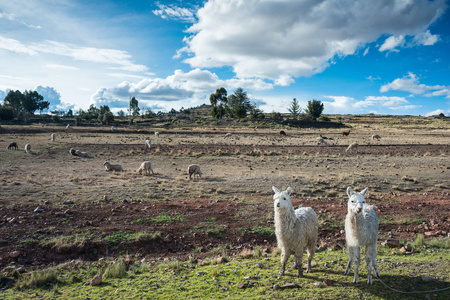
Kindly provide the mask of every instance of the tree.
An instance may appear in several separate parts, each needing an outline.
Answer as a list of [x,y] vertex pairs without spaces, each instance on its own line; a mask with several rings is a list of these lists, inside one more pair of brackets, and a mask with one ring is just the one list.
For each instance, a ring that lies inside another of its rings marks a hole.
[[315,120],[320,117],[324,109],[324,106],[322,102],[314,99],[309,101],[308,102],[306,110],[305,108],[305,113],[314,120]]
[[227,102],[225,108],[226,113],[231,117],[234,118],[238,118],[238,119],[246,117],[247,113],[252,107],[252,106],[246,92],[241,88],[237,88],[233,94],[228,97]]
[[69,109],[66,114],[66,117],[73,117],[73,113],[72,109]]
[[212,106],[211,115],[215,118],[219,119],[223,117],[225,114],[225,110],[224,106],[226,105],[228,101],[227,96],[227,92],[225,88],[221,87],[222,88],[216,89],[216,92],[210,95],[210,102]]
[[110,125],[111,122],[114,121],[114,116],[112,112],[108,111],[106,112],[102,115],[102,123],[106,125]]
[[149,119],[153,118],[155,115],[155,113],[150,109],[152,108],[147,108],[147,109],[144,114],[143,117]]
[[17,116],[20,110],[21,112],[22,108],[22,102],[23,94],[18,90],[14,91],[10,90],[4,100],[4,106],[6,107],[10,107],[13,111],[15,116]]
[[124,118],[125,116],[125,112],[123,110],[119,110],[121,111],[117,112],[117,114],[120,118]]
[[32,114],[37,110],[41,111],[46,109],[48,108],[50,104],[48,101],[44,101],[44,97],[37,92],[35,91],[28,91],[26,90],[24,94],[24,95],[22,103],[23,110]]
[[294,119],[297,119],[299,116],[301,112],[301,109],[296,98],[293,98],[290,108],[288,108],[289,112],[291,113],[291,117]]
[[140,114],[140,109],[138,105],[138,101],[135,97],[131,97],[133,98],[130,98],[129,107],[129,114],[134,117],[139,116]]
[[1,106],[0,107],[0,120],[13,120],[14,118],[14,113],[13,109],[7,107]]
[[264,114],[263,110],[258,108],[256,105],[252,105],[250,109],[249,110],[249,114],[250,118],[255,119],[263,119],[265,117]]

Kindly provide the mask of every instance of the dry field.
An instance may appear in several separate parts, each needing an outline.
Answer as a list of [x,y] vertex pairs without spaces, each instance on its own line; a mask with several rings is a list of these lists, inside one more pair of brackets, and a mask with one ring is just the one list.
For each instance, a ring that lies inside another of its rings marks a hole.
[[[376,205],[380,220],[380,243],[391,231],[398,240],[413,239],[418,232],[426,232],[426,236],[446,236],[450,231],[449,162],[450,146],[450,126],[445,123],[437,128],[415,128],[353,124],[350,136],[342,137],[340,129],[285,129],[287,136],[279,136],[276,129],[231,128],[159,129],[159,137],[154,136],[154,128],[122,128],[116,133],[105,127],[77,127],[67,130],[63,127],[41,126],[0,126],[0,269],[13,260],[34,265],[45,265],[74,258],[96,259],[101,256],[127,253],[156,258],[172,255],[183,256],[195,250],[208,256],[209,251],[221,245],[236,251],[246,245],[275,245],[272,221],[273,217],[272,186],[280,188],[293,187],[293,205],[311,206],[320,216],[320,245],[343,247],[343,222],[346,212],[347,198],[345,192],[348,185],[357,190],[369,187],[368,202]],[[142,176],[136,173],[141,161],[150,160],[156,175]],[[203,178],[188,181],[187,166],[194,163],[202,168]],[[125,172],[106,172],[103,166],[105,160],[124,166]],[[127,240],[129,234],[152,232],[162,237]],[[69,154],[69,148],[87,151],[92,158],[73,157]],[[351,142],[359,142],[359,153],[344,153]],[[50,238],[65,237],[73,242],[60,246]],[[328,145],[317,145],[316,138],[319,134],[328,137]],[[6,150],[7,145],[14,140],[19,144],[20,150]],[[153,142],[150,150],[144,149],[144,140],[149,138]],[[27,143],[31,143],[31,154],[22,150]],[[375,132],[382,136],[380,141],[370,139]],[[19,250],[19,257],[11,258],[8,254]],[[51,132],[58,134],[55,142],[50,141]],[[73,236],[82,236],[81,241],[73,241]],[[226,132],[232,132],[231,137],[225,137]],[[118,238],[112,244],[110,236]],[[33,212],[39,206],[43,211]]]

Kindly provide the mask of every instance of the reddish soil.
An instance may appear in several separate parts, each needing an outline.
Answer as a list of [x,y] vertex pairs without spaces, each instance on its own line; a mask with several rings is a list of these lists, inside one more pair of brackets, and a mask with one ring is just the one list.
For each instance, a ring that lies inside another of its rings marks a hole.
[[[243,247],[266,246],[276,246],[275,235],[265,235],[252,232],[252,228],[259,226],[274,227],[270,219],[262,220],[240,219],[236,217],[240,210],[252,211],[265,217],[271,214],[271,195],[254,195],[261,198],[261,205],[251,205],[230,201],[214,201],[202,199],[150,204],[134,202],[118,204],[114,203],[80,206],[68,205],[64,206],[48,204],[43,206],[44,212],[34,212],[35,206],[21,205],[0,208],[0,247],[2,247],[1,268],[14,261],[19,265],[44,266],[58,263],[71,259],[80,258],[86,260],[94,260],[106,255],[135,254],[139,257],[156,259],[168,256],[176,256],[184,258],[196,250],[196,256],[207,256],[209,250],[223,245],[230,252],[239,252]],[[448,195],[396,196],[391,194],[377,198],[367,198],[368,202],[375,204],[378,214],[385,217],[380,221],[379,242],[388,238],[388,233],[393,231],[394,239],[400,240],[413,238],[419,231],[429,236],[446,236],[450,230],[450,199]],[[344,247],[343,227],[339,225],[346,213],[347,201],[329,198],[322,200],[292,199],[295,207],[300,201],[305,206],[311,206],[320,216],[319,244],[336,247]],[[144,231],[161,232],[161,239],[145,238],[139,241],[125,241],[115,244],[109,243],[104,237],[117,233],[128,231],[135,233]],[[83,243],[58,247],[44,246],[38,242],[55,236],[69,236],[77,233],[93,235]],[[224,228],[223,232],[207,234],[206,229],[200,230],[194,227],[199,225],[199,220],[210,220],[216,218],[212,223],[217,228]],[[167,223],[149,221],[161,215],[184,219]],[[7,256],[14,251],[19,251],[19,257],[14,259]],[[391,215],[392,221],[382,221]]]

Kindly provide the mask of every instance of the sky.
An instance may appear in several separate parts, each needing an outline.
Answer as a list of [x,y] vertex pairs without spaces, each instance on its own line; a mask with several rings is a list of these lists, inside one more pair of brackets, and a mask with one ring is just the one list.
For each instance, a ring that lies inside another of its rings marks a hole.
[[231,94],[240,87],[246,91],[251,101],[265,112],[287,112],[294,97],[304,109],[310,99],[323,101],[325,114],[363,114],[418,115],[427,116],[441,113],[450,116],[450,17],[449,0],[215,0],[161,1],[139,0],[130,1],[100,0],[0,0],[0,101],[12,90],[37,90],[50,104],[50,110],[86,109],[91,105],[107,105],[115,112],[128,109],[130,97],[136,97],[142,112],[149,108],[155,112],[194,107],[209,103],[209,95],[222,86]]

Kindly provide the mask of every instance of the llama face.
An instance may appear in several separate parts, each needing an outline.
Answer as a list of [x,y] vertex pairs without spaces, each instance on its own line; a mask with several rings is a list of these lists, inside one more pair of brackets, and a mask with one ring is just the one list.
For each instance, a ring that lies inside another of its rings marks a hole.
[[365,202],[364,195],[367,193],[368,189],[367,187],[362,191],[359,193],[354,192],[350,187],[347,188],[347,193],[349,197],[348,204],[348,210],[349,212],[360,213],[362,210]]
[[291,188],[289,187],[285,190],[287,191],[281,191],[277,189],[277,188],[273,186],[272,188],[275,194],[274,195],[274,208],[277,209],[291,207],[292,205],[290,198],[291,190]]

